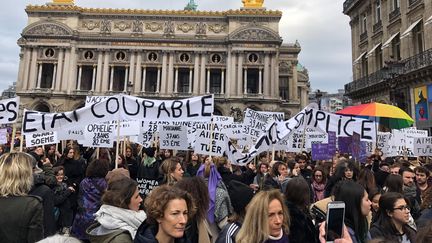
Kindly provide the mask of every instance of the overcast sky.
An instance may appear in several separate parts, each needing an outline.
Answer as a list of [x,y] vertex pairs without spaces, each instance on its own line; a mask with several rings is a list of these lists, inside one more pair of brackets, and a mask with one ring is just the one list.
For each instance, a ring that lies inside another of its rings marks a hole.
[[[312,90],[320,89],[321,91],[334,92],[343,88],[346,83],[350,82],[352,78],[351,59],[351,46],[349,22],[349,18],[342,13],[343,0],[265,0],[264,5],[267,9],[276,10],[281,10],[283,14],[280,24],[280,33],[285,43],[293,43],[298,39],[302,48],[299,59],[301,64],[308,68]],[[27,16],[24,10],[27,5],[42,5],[51,1],[43,0],[11,0],[2,2],[0,13],[0,90],[5,89],[17,79],[19,56],[19,48],[16,42],[22,30],[26,26]],[[111,8],[165,9],[183,9],[189,0],[75,0],[76,5],[84,7]],[[231,9],[239,9],[242,5],[241,0],[195,0],[199,10],[210,10],[219,11]]]

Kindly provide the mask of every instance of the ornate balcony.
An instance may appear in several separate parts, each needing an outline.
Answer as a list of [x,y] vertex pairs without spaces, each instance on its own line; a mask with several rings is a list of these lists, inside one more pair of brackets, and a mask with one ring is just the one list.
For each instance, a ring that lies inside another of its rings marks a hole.
[[406,75],[424,68],[428,67],[432,67],[432,48],[419,54],[406,59],[402,61],[398,62],[391,63],[387,62],[385,67],[380,70],[365,77],[356,80],[352,82],[345,85],[345,93],[349,95],[358,91],[369,88],[378,84],[386,82],[396,78],[402,78]]
[[398,8],[394,10],[389,14],[389,22],[392,22],[399,17],[400,17],[400,8]]

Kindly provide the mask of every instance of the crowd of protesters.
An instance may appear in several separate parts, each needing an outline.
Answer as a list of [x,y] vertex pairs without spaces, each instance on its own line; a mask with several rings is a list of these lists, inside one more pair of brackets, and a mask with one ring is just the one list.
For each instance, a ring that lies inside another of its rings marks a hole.
[[[365,243],[370,242],[432,242],[432,164],[422,158],[383,157],[378,150],[365,161],[359,162],[344,154],[336,154],[331,161],[313,161],[308,153],[265,152],[244,166],[233,165],[226,157],[203,156],[193,152],[176,151],[127,145],[117,157],[111,149],[96,149],[84,148],[71,141],[60,154],[55,145],[33,148],[25,153],[21,152],[3,153],[0,159],[0,242],[106,242],[187,243],[264,243],[305,242],[312,243],[325,242],[325,224],[328,202],[342,200],[345,204],[344,233],[339,242]],[[158,181],[149,192],[141,190],[139,178]]]

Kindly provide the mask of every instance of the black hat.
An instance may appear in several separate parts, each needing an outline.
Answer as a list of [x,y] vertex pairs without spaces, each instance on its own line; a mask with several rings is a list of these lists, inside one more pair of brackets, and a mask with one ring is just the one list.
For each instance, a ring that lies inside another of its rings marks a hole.
[[154,157],[155,155],[155,149],[152,147],[147,147],[149,148],[144,148],[144,153],[149,157]]
[[229,183],[228,187],[228,191],[234,211],[238,214],[243,214],[241,213],[245,211],[245,209],[248,204],[252,199],[254,195],[254,190],[245,184],[235,180],[231,180]]

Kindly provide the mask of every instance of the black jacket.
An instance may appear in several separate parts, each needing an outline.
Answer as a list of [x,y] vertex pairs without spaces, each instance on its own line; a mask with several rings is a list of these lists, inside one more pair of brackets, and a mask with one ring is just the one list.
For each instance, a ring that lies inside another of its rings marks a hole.
[[319,243],[318,236],[318,232],[313,224],[311,216],[301,211],[299,208],[289,201],[286,201],[289,210],[290,220],[289,243],[302,243],[306,242],[311,243]]
[[[370,234],[372,239],[377,238],[381,238],[387,241],[396,242],[401,242],[401,235],[397,234],[393,232],[385,232],[384,230],[379,223],[380,222],[375,222],[372,226],[369,231]],[[415,239],[416,234],[415,230],[410,227],[406,225],[404,228],[405,233],[410,241],[412,242],[416,242]]]
[[227,168],[222,166],[218,168],[218,171],[222,178],[222,182],[223,181],[225,185],[229,185],[229,183],[232,179],[233,180],[239,181],[247,185],[251,184],[256,174],[250,169],[249,168],[244,172],[240,175],[238,175],[232,172]]
[[43,175],[39,174],[34,174],[34,184],[32,188],[29,193],[29,195],[34,195],[42,198],[43,206],[43,216],[44,234],[44,238],[55,234],[56,230],[56,224],[54,214],[54,192],[45,184],[45,180]]
[[[158,225],[156,224],[148,224],[145,220],[138,229],[134,241],[136,243],[159,243],[156,237],[158,230]],[[183,238],[175,239],[174,243],[190,243],[190,241],[186,238],[186,234],[182,237]]]

